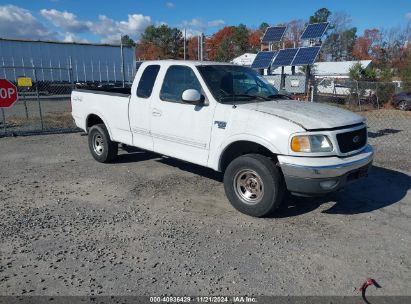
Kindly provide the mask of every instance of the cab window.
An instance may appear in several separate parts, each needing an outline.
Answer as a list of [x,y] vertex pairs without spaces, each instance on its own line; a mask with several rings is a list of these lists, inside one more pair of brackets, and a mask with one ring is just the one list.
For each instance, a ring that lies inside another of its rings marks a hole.
[[170,66],[166,73],[160,93],[160,99],[164,101],[173,102],[177,102],[182,103],[182,95],[185,90],[190,89],[195,89],[201,93],[201,86],[194,72],[190,67],[184,66],[179,66]]
[[155,81],[159,71],[160,67],[159,65],[150,65],[145,68],[145,69],[140,79],[137,90],[137,96],[141,98],[149,98],[151,95]]

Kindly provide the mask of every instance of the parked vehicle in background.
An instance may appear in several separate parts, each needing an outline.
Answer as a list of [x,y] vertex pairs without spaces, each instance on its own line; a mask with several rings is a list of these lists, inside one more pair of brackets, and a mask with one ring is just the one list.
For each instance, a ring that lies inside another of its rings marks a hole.
[[339,103],[346,103],[348,97],[353,97],[353,100],[360,100],[362,104],[372,104],[376,109],[379,105],[377,96],[375,90],[368,88],[364,88],[356,82],[348,79],[339,79],[323,78],[318,84],[316,88],[318,96],[322,96],[337,99]]
[[361,87],[357,88],[355,81],[353,81],[346,79],[336,79],[336,80],[328,78],[324,78],[318,83],[317,90],[319,94],[331,95],[338,96],[347,96],[351,94],[357,94],[357,89],[361,99],[365,99],[371,97],[369,96],[375,95],[375,91],[369,88],[365,89],[361,89]]
[[300,102],[285,98],[264,78],[249,68],[227,64],[210,62],[170,61],[145,61],[138,70],[131,88],[74,90],[72,94],[72,114],[78,127],[88,133],[89,148],[93,157],[100,162],[111,162],[117,155],[119,143],[144,149],[224,172],[224,185],[227,196],[234,207],[244,213],[258,217],[270,215],[279,207],[287,191],[300,195],[316,195],[337,191],[353,181],[368,174],[373,158],[373,148],[367,144],[367,129],[362,116],[339,108],[322,104]]
[[392,102],[395,107],[400,110],[406,111],[407,110],[411,110],[411,92],[400,92],[402,93],[394,94],[392,97]]
[[343,82],[337,82],[332,79],[325,78],[321,80],[317,86],[318,95],[319,94],[331,95],[338,96],[347,96],[351,94],[351,87],[346,84]]

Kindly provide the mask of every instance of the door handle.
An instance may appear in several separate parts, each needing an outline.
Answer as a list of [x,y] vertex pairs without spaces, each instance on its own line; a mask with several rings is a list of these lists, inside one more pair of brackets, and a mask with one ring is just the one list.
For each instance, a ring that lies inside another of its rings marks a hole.
[[156,109],[152,109],[152,115],[158,117],[162,115],[162,112],[160,110]]

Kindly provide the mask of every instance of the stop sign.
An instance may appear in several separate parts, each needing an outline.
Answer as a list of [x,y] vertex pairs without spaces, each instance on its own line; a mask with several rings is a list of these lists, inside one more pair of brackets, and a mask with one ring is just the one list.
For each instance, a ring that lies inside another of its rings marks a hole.
[[15,85],[9,81],[5,79],[0,79],[0,108],[6,108],[10,107],[16,102],[18,98],[17,89]]

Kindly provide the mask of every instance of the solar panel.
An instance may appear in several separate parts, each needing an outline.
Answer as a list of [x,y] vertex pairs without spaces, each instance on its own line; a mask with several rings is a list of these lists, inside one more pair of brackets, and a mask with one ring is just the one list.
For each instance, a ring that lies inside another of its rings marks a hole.
[[324,34],[329,24],[328,22],[323,22],[325,23],[319,23],[311,24],[307,25],[307,26],[300,39],[302,40],[306,39],[310,39],[321,38]]
[[276,53],[277,52],[273,52],[263,51],[262,52],[258,52],[251,66],[251,68],[262,69],[269,68],[271,65],[271,63]]
[[306,65],[313,64],[320,51],[321,47],[317,46],[319,47],[307,47],[299,48],[297,53],[294,58],[291,65],[295,66],[298,65]]
[[262,39],[262,42],[277,42],[281,41],[282,38],[286,29],[286,27],[284,26],[278,26],[274,27],[268,27]]
[[281,49],[278,53],[274,60],[272,65],[275,66],[286,66],[291,65],[292,62],[298,50],[298,48],[291,48],[289,49]]

